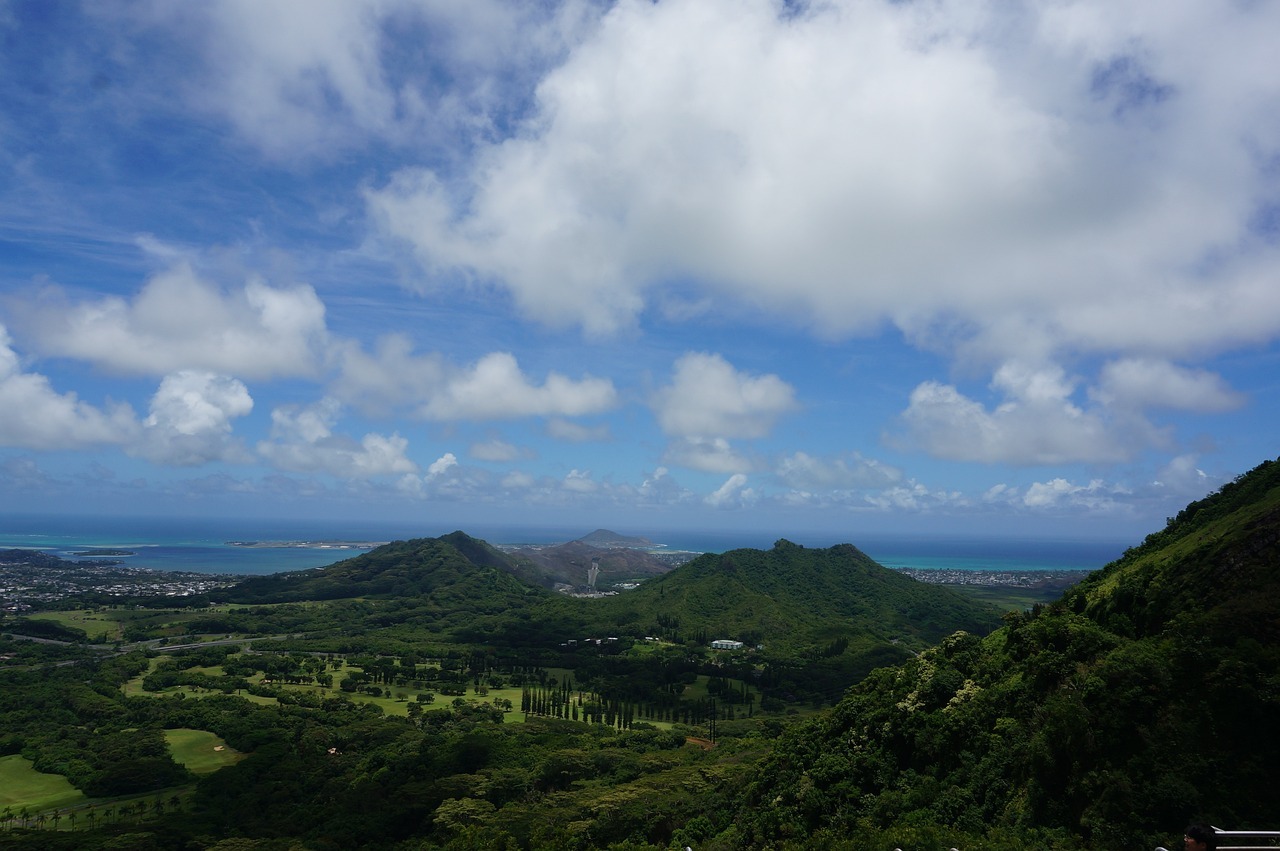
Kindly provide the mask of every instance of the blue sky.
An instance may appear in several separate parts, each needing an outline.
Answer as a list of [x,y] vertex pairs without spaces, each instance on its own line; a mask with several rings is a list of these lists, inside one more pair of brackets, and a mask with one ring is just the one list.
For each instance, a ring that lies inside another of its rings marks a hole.
[[839,541],[888,532],[1131,538],[1277,452],[1280,311],[1280,75],[1273,56],[1280,6],[1268,3],[1018,3],[665,0],[656,3],[212,0],[204,3],[0,1],[0,511],[400,520],[427,533],[483,525],[828,532]]

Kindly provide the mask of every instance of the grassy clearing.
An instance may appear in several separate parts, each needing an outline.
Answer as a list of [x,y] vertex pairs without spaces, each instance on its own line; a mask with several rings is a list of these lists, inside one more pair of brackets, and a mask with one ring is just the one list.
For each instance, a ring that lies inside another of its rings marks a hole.
[[124,694],[129,696],[148,695],[153,693],[144,690],[141,684],[146,675],[154,671],[159,662],[170,657],[164,656],[161,656],[148,659],[148,669],[122,684],[121,690]]
[[47,774],[36,771],[29,760],[19,755],[0,757],[0,808],[11,807],[16,811],[24,807],[34,812],[76,804],[86,798],[82,792],[74,788],[66,778],[60,775]]
[[173,759],[197,775],[211,773],[241,760],[246,756],[229,746],[221,738],[208,731],[184,728],[163,731]]
[[1062,589],[1039,589],[1010,586],[955,585],[950,587],[957,591],[1006,611],[1025,611],[1031,609],[1037,603],[1046,604],[1059,599],[1063,593]]
[[[407,686],[383,686],[384,694],[377,696],[361,692],[344,692],[337,685],[349,670],[360,670],[354,666],[348,667],[345,663],[336,668],[328,669],[336,685],[327,688],[314,684],[273,683],[271,687],[287,692],[315,694],[322,699],[341,695],[356,704],[375,704],[387,715],[406,716],[410,705],[417,703],[416,696],[426,690]],[[503,711],[503,722],[508,723],[522,723],[526,714],[521,710],[522,686],[489,688],[486,695],[477,694],[469,684],[464,698],[465,702],[496,705],[501,698],[511,702],[512,709]],[[159,692],[149,692],[142,689],[142,679],[161,661],[171,657],[161,656],[150,660],[148,671],[128,681],[122,688],[125,694],[167,698],[182,692],[187,698],[198,699],[221,692],[196,691],[187,687],[172,687]],[[684,698],[707,697],[706,683],[708,678],[702,675],[693,685],[686,687]],[[424,711],[451,707],[456,696],[436,694],[433,702],[420,704]],[[251,702],[266,705],[278,703],[275,698],[257,696],[242,691],[238,696]],[[560,681],[573,675],[570,669],[548,669],[548,676]],[[224,672],[221,667],[204,667],[193,669],[216,676]],[[669,722],[637,718],[662,729],[668,729],[673,725]],[[247,678],[250,683],[260,684],[263,678],[261,672]],[[752,693],[759,697],[758,689],[752,688]],[[391,697],[385,695],[385,689],[390,689]]]
[[90,641],[97,643],[104,643],[121,639],[123,631],[123,626],[117,612],[88,610],[67,610],[32,613],[29,617],[34,620],[46,620],[55,622],[63,626],[80,629],[86,633]]
[[[123,640],[125,631],[131,627],[159,631],[162,638],[170,639],[187,636],[189,623],[204,617],[210,612],[227,611],[230,607],[202,610],[180,609],[144,609],[110,608],[68,610],[33,613],[32,618],[50,620],[66,626],[84,630],[92,642],[105,643]],[[196,637],[197,641],[214,640],[222,635]]]

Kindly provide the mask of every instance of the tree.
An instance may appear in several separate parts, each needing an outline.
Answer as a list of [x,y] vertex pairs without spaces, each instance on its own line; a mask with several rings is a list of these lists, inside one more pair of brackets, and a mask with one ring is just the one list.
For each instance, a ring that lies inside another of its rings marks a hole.
[[435,810],[434,824],[440,829],[448,832],[456,832],[477,823],[495,811],[495,806],[487,801],[470,798],[446,799]]

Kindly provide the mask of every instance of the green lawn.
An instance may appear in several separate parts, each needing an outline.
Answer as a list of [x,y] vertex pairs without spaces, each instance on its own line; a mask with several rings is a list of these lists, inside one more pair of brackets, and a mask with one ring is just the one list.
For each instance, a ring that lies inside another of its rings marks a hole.
[[195,774],[209,774],[243,759],[245,755],[228,746],[221,738],[207,731],[184,728],[164,730],[173,759]]
[[[344,692],[336,685],[346,674],[348,667],[344,664],[327,672],[334,676],[335,686],[324,688],[314,684],[277,683],[274,687],[284,691],[313,693],[323,697],[343,695],[354,703],[365,703],[379,705],[387,715],[406,716],[410,703],[415,703],[419,689],[403,686],[391,686],[392,697],[370,695],[360,692]],[[522,688],[518,686],[489,689],[487,695],[479,696],[469,684],[465,698],[468,702],[493,703],[501,697],[511,701],[512,709],[503,713],[503,720],[508,723],[525,721],[525,713],[521,710]],[[221,692],[197,691],[181,686],[169,688],[159,692],[147,692],[141,688],[142,679],[161,661],[170,657],[160,656],[149,659],[149,669],[125,683],[122,689],[125,694],[158,697],[171,696],[180,692],[191,698],[201,698]],[[454,696],[437,694],[433,703],[421,704],[424,710],[452,707]],[[706,696],[706,679],[703,675],[695,685],[686,690],[686,697],[693,695]],[[256,696],[243,691],[239,696],[254,703],[274,705],[277,701],[273,698]],[[549,669],[548,673],[559,681],[573,675],[570,669]],[[195,669],[216,676],[223,672],[220,667]],[[662,729],[670,728],[672,723],[663,721],[647,721]],[[248,678],[250,683],[260,683],[263,677],[260,672]]]
[[11,807],[16,812],[25,806],[33,813],[52,808],[59,808],[74,804],[84,799],[83,793],[73,787],[67,779],[61,775],[47,774],[36,771],[29,760],[19,755],[0,757],[0,808]]
[[148,695],[152,693],[144,691],[141,684],[146,675],[154,671],[160,661],[171,657],[158,656],[148,660],[148,668],[144,671],[122,684],[121,689],[122,693],[129,696]]
[[63,626],[81,629],[86,633],[90,641],[100,643],[110,642],[120,638],[122,633],[122,624],[115,611],[68,610],[32,613],[30,619],[53,621]]

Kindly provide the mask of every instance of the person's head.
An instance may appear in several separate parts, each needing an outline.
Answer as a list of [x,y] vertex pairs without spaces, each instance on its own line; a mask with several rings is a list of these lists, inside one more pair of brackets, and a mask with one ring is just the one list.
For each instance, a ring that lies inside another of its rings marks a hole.
[[1187,826],[1184,832],[1184,851],[1217,851],[1216,835],[1213,828],[1205,824],[1198,823]]

